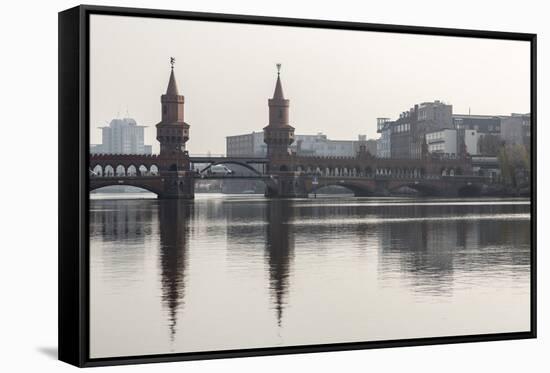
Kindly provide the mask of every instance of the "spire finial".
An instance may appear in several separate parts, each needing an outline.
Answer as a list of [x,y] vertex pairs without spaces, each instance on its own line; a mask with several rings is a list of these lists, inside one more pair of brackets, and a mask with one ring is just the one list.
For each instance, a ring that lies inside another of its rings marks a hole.
[[170,57],[171,71],[168,85],[166,93],[167,95],[171,95],[175,96],[179,95],[175,77],[174,69],[175,59],[174,57]]
[[280,99],[284,100],[282,85],[280,77],[281,62],[276,64],[277,72],[277,77],[275,89],[273,97],[273,99],[282,100]]

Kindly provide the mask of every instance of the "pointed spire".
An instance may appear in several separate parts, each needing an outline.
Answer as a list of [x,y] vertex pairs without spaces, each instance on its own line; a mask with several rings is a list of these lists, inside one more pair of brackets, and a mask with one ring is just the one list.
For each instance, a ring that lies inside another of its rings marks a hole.
[[179,95],[176,81],[174,71],[175,58],[174,57],[170,57],[171,68],[171,72],[167,89],[166,94],[166,95],[170,95],[175,96]]
[[277,78],[276,85],[273,97],[274,100],[284,100],[284,96],[283,92],[282,85],[280,78],[280,73],[281,65],[282,64],[278,63],[276,64],[277,68]]

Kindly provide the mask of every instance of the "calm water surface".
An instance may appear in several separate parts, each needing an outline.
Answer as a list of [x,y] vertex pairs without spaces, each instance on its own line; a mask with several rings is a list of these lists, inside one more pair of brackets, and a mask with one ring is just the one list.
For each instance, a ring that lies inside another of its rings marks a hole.
[[259,196],[197,195],[194,201],[161,201],[154,199],[123,199],[119,197],[142,197],[147,195],[104,195],[93,196],[90,215],[91,264],[90,333],[91,357],[217,350],[487,333],[529,331],[530,226],[529,201],[484,199],[458,200],[383,198],[324,197],[315,199],[269,200]]

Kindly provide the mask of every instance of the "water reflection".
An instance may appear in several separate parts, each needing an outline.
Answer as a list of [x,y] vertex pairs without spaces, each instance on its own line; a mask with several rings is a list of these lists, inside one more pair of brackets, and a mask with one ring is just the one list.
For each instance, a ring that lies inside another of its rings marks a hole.
[[91,268],[91,350],[93,356],[107,356],[324,343],[522,330],[529,322],[530,221],[528,204],[493,201],[426,201],[366,199],[269,200],[257,197],[207,197],[193,201],[161,200],[92,200],[90,216]]
[[291,200],[274,200],[267,204],[266,213],[267,226],[265,240],[265,253],[269,274],[269,287],[274,307],[276,311],[277,321],[278,326],[281,327],[283,318],[283,312],[286,305],[286,298],[288,294],[289,286],[289,277],[291,269],[291,265],[294,258],[294,250],[295,240],[291,222],[294,209]]
[[[382,225],[379,233],[381,254],[379,258],[380,269],[379,274],[381,279],[397,275],[410,281],[412,291],[430,293],[436,296],[451,296],[454,289],[458,286],[470,286],[472,276],[479,276],[488,280],[496,280],[500,277],[510,277],[510,268],[514,267],[516,272],[528,270],[530,258],[529,220],[513,218],[526,212],[526,206],[478,206],[474,209],[463,206],[405,206],[397,207],[380,212],[379,218],[389,217],[391,223]],[[415,218],[408,221],[391,221],[393,216],[410,216]]]
[[150,201],[144,200],[134,200],[130,201],[118,200],[106,200],[94,206],[96,210],[92,210],[90,217],[90,235],[93,237],[99,237],[104,241],[128,241],[143,244],[146,237],[151,234],[151,223],[153,219],[154,209],[152,209]]
[[193,206],[192,202],[173,200],[160,200],[158,205],[159,213],[160,249],[159,262],[161,278],[161,299],[168,313],[168,322],[170,330],[170,337],[173,342],[177,328],[178,312],[184,305],[185,287],[189,238],[189,227],[192,214]]
[[113,291],[123,288],[136,280],[143,271],[147,248],[156,246],[158,230],[158,210],[150,201],[140,200],[125,201],[121,200],[107,200],[92,204],[89,228],[91,242],[95,243],[95,249],[100,251],[101,255],[92,255],[92,266],[100,267],[104,278],[109,279]]

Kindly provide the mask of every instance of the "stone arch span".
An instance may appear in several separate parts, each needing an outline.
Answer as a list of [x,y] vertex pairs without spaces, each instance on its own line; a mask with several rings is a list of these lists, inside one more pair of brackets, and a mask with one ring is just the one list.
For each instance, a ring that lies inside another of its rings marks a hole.
[[442,194],[443,190],[432,183],[426,183],[417,181],[419,182],[411,182],[395,183],[389,186],[388,190],[390,193],[394,193],[399,189],[405,187],[412,189],[416,191],[420,194],[426,196],[434,196]]
[[226,165],[230,164],[237,165],[241,166],[253,172],[255,175],[262,176],[262,173],[257,170],[249,164],[244,162],[235,161],[229,160],[225,161],[224,159],[224,161],[220,161],[211,163],[209,165],[198,171],[201,175],[204,172],[208,171],[212,166],[219,165]]
[[148,191],[157,195],[157,197],[161,196],[163,192],[163,187],[161,179],[153,181],[146,182],[148,181],[133,180],[126,178],[122,183],[120,179],[108,179],[94,180],[90,181],[89,188],[89,192],[105,187],[112,186],[130,186],[140,188]]
[[310,190],[308,190],[308,194],[316,193],[320,189],[325,187],[334,186],[338,186],[343,187],[351,191],[356,197],[360,197],[371,196],[374,194],[374,190],[370,186],[358,183],[351,182],[347,181],[334,181],[321,181],[316,185],[312,185]]

